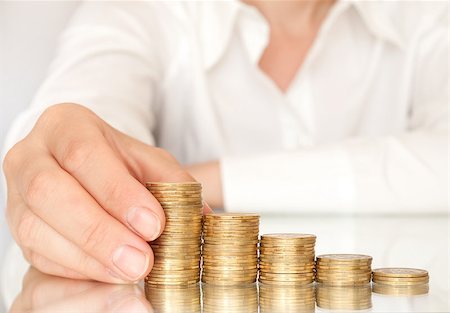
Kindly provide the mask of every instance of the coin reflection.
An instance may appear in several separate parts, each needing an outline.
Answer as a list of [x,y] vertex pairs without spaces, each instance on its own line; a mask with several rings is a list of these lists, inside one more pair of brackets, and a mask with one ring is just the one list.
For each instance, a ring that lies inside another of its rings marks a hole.
[[336,310],[360,310],[372,308],[371,289],[370,284],[359,286],[329,286],[321,284],[316,285],[316,299],[318,307],[325,309]]
[[255,283],[251,284],[232,286],[224,286],[218,285],[202,284],[203,302],[203,312],[206,313],[212,312],[217,313],[223,312],[232,313],[245,313],[258,312],[258,302],[257,285]]
[[163,313],[168,312],[181,312],[192,313],[201,312],[200,285],[198,284],[186,286],[154,285],[145,284],[145,294],[147,299],[151,304],[155,312],[159,312]]
[[315,293],[313,284],[305,285],[292,285],[270,284],[266,284],[260,283],[259,288],[260,313],[269,312],[315,312]]
[[429,290],[429,284],[413,285],[399,286],[374,283],[372,289],[374,293],[392,296],[409,296],[427,294]]

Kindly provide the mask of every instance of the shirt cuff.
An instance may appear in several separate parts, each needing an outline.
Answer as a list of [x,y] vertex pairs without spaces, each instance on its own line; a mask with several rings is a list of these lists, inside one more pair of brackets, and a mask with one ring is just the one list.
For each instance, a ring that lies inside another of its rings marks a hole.
[[355,181],[349,157],[344,149],[336,146],[332,147],[307,149],[268,155],[241,157],[226,157],[221,160],[221,172],[224,201],[224,206],[227,211],[242,212],[249,211],[298,213],[351,212],[355,209]]

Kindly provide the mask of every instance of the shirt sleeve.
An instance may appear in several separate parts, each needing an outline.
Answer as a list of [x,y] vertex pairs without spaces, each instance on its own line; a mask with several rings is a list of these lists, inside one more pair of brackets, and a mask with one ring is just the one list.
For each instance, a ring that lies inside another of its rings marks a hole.
[[442,27],[434,29],[418,41],[412,79],[409,126],[404,132],[377,138],[359,138],[336,144],[275,154],[250,157],[226,157],[221,160],[221,169],[225,208],[238,211],[243,210],[302,212],[317,212],[322,213],[333,212],[394,214],[401,213],[446,213],[448,209],[448,141],[448,91],[449,87],[448,64],[449,47],[447,30],[444,22]]
[[29,108],[18,117],[12,127],[7,140],[6,150],[28,133],[41,113],[49,106],[60,103],[75,103],[80,104],[92,110],[103,119],[114,127],[148,144],[155,144],[151,132],[155,122],[152,106],[157,96],[156,83],[160,76],[161,65],[158,58],[161,42],[156,36],[157,32],[148,31],[148,23],[156,23],[157,19],[152,19],[152,11],[146,3],[105,1],[107,2],[85,2],[79,7],[61,37],[57,53],[46,78],[34,98]]

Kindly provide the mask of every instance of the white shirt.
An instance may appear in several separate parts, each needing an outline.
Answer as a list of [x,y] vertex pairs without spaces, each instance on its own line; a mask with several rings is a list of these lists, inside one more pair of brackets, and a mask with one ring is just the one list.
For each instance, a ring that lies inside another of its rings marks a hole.
[[235,211],[351,212],[355,213],[446,212],[448,204],[448,51],[448,2],[344,1],[336,3],[329,13],[304,63],[285,94],[258,68],[258,61],[268,43],[269,25],[256,9],[235,1],[211,2],[106,2],[84,3],[62,36],[58,55],[31,106],[16,122],[9,135],[6,150],[28,132],[43,109],[55,103],[72,102],[85,105],[115,127],[145,142],[165,148],[184,164],[220,159],[225,207]]

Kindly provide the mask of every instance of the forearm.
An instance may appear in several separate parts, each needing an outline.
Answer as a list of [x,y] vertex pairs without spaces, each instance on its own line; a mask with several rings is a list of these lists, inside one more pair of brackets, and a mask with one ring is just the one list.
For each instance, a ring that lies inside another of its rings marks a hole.
[[268,155],[245,157],[228,157],[221,160],[195,165],[188,167],[189,172],[203,184],[205,199],[215,207],[224,207],[231,210],[282,211],[321,213],[335,212],[342,213],[381,213],[392,214],[399,213],[440,212],[446,209],[448,161],[447,147],[448,137],[445,131],[428,132],[424,131],[394,136],[360,139],[334,145]]

